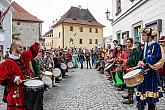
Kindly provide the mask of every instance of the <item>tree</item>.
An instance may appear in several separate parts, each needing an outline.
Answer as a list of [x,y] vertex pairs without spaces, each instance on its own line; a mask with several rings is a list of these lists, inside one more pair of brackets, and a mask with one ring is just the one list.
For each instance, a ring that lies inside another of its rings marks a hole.
[[20,38],[18,37],[22,34],[18,33],[14,33],[13,35],[12,33],[12,40],[19,40]]

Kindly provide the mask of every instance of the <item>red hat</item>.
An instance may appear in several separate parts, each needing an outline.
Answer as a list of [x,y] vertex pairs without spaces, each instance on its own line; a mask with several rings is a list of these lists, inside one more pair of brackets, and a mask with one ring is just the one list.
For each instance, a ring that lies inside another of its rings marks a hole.
[[159,40],[159,42],[160,42],[164,41],[165,43],[165,36],[161,36]]

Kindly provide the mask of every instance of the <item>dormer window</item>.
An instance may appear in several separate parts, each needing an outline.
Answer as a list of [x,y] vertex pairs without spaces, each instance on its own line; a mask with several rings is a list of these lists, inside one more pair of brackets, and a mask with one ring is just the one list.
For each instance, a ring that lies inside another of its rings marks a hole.
[[88,20],[88,22],[93,22],[90,20]]

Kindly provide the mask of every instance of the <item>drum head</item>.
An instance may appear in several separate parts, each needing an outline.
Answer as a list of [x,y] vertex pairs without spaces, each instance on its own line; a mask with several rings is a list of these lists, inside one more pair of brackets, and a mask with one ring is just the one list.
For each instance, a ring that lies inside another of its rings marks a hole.
[[63,70],[67,69],[67,67],[65,63],[61,63],[61,67]]
[[52,82],[51,78],[47,76],[43,76],[42,79],[42,80],[45,85],[51,85],[52,83]]
[[28,80],[24,82],[24,85],[28,87],[39,87],[44,85],[44,83],[40,80]]
[[104,67],[106,67],[111,64],[108,63],[104,65],[106,66]]
[[131,71],[124,75],[123,78],[126,79],[134,77],[140,73],[141,71],[141,69],[137,69],[132,71]]
[[59,68],[55,68],[53,71],[53,76],[58,77],[61,75],[61,70]]
[[72,62],[68,62],[67,66],[69,67],[67,68],[73,68],[73,63]]
[[46,75],[50,76],[54,74],[53,73],[49,71],[42,72],[44,73],[42,74]]

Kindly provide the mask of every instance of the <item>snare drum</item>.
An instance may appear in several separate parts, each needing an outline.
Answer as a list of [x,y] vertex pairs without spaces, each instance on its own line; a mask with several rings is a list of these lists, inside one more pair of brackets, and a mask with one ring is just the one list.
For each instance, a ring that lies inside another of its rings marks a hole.
[[43,83],[49,87],[50,89],[52,86],[52,82],[51,78],[47,76],[43,76],[42,79]]
[[69,69],[73,68],[73,63],[72,62],[68,62],[67,66],[69,67],[67,68],[71,68]]
[[55,78],[60,76],[61,74],[61,70],[59,68],[55,68],[53,71],[53,75]]
[[129,72],[123,76],[123,78],[127,86],[130,87],[136,86],[140,84],[144,81],[144,73],[140,70],[142,69],[138,69],[134,70],[130,72]]
[[51,78],[52,78],[53,73],[49,71],[45,71],[44,73],[43,71],[43,76],[47,76]]
[[67,69],[67,65],[65,63],[61,63],[61,67],[64,71],[65,70]]

